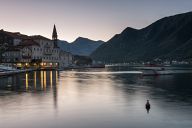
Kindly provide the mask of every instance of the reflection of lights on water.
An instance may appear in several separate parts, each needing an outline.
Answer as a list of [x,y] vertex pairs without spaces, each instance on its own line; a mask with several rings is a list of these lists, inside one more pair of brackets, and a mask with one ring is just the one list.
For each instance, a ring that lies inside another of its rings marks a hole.
[[26,73],[26,89],[27,91],[29,87],[28,82],[28,73]]
[[43,79],[44,83],[44,88],[46,91],[46,71],[44,71],[44,77],[43,75],[44,81]]
[[41,71],[41,89],[43,89],[43,83],[44,85],[43,80],[43,71]]
[[52,89],[53,83],[53,73],[54,72],[50,71],[50,85]]
[[58,71],[56,71],[56,85],[58,81]]
[[33,75],[33,79],[34,79],[33,83],[34,89],[37,89],[38,84],[38,80],[40,81],[41,90],[42,90],[46,91],[47,87],[47,83],[51,89],[52,89],[55,84],[55,82],[58,83],[58,71],[41,71],[39,72],[40,74],[40,79],[38,79],[38,74],[39,73],[35,71]]
[[36,90],[36,83],[37,85],[36,78],[37,80],[36,75],[36,70],[34,73],[34,87]]

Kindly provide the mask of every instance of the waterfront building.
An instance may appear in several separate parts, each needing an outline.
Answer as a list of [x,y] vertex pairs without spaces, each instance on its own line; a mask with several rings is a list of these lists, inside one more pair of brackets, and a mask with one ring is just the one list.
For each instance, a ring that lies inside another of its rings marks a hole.
[[68,52],[61,50],[59,56],[60,60],[59,63],[60,67],[67,67],[72,65],[73,63],[73,58],[74,58],[72,54],[69,52]]
[[31,37],[38,45],[38,47],[33,47],[32,50],[32,57],[30,57],[34,60],[41,60],[41,67],[44,68],[50,68],[48,67],[53,68],[51,67],[55,68],[59,67],[59,60],[60,62],[59,53],[61,52],[59,47],[56,47],[58,46],[54,44],[54,41],[39,35],[37,36],[31,36]]
[[47,38],[40,35],[30,36],[23,35],[19,33],[14,33],[8,32],[1,30],[0,35],[0,42],[1,46],[5,46],[3,51],[1,55],[1,63],[10,63],[15,66],[19,68],[26,68],[33,67],[46,69],[49,68],[51,69],[68,67],[68,66],[72,65],[73,61],[73,55],[60,49],[57,44],[58,37],[57,34],[56,26],[54,25],[52,36],[52,40]]
[[2,60],[1,61],[5,63],[13,63],[17,62],[21,59],[20,50],[19,48],[9,47],[11,48],[6,49],[6,53],[5,51],[2,55]]

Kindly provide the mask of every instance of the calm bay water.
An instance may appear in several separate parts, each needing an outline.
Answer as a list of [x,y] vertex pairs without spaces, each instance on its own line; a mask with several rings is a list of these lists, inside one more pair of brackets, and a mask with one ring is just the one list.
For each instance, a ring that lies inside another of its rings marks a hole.
[[[129,72],[130,69],[114,68],[108,69],[95,69],[76,71],[41,71],[16,75],[16,76],[0,78],[0,126],[3,128],[60,128],[163,128],[192,128],[192,74],[180,74],[160,76],[155,77],[151,76],[143,77],[137,72]],[[149,113],[144,108],[146,100],[150,100],[152,107]]]

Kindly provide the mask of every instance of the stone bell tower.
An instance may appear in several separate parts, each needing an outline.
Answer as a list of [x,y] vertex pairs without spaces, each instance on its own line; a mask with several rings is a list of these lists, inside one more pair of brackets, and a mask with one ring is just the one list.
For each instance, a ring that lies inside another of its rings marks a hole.
[[53,33],[52,34],[52,39],[54,43],[54,47],[57,47],[57,43],[58,37],[56,27],[54,23]]

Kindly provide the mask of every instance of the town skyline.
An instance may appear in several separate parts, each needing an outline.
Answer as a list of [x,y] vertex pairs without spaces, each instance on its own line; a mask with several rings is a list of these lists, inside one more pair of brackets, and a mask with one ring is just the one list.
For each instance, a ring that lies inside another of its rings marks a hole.
[[89,1],[85,0],[75,1],[76,0],[68,1],[70,0],[58,1],[48,0],[45,2],[44,0],[36,1],[38,0],[28,1],[19,0],[11,1],[12,0],[2,1],[1,0],[2,10],[6,10],[0,12],[0,15],[2,18],[0,22],[0,29],[4,29],[5,31],[20,32],[23,34],[32,35],[42,35],[46,37],[51,38],[52,25],[56,24],[58,33],[58,38],[69,42],[73,42],[76,38],[81,37],[85,37],[94,40],[100,40],[107,41],[115,35],[121,32],[127,27],[131,27],[139,29],[143,28],[147,26],[157,20],[166,16],[173,15],[180,13],[183,13],[191,11],[191,7],[192,1],[187,1],[177,0],[173,3],[169,1],[165,2],[165,0],[161,1],[157,1],[145,0],[141,2],[137,1],[126,0],[116,1],[113,0],[109,2],[107,0]]

